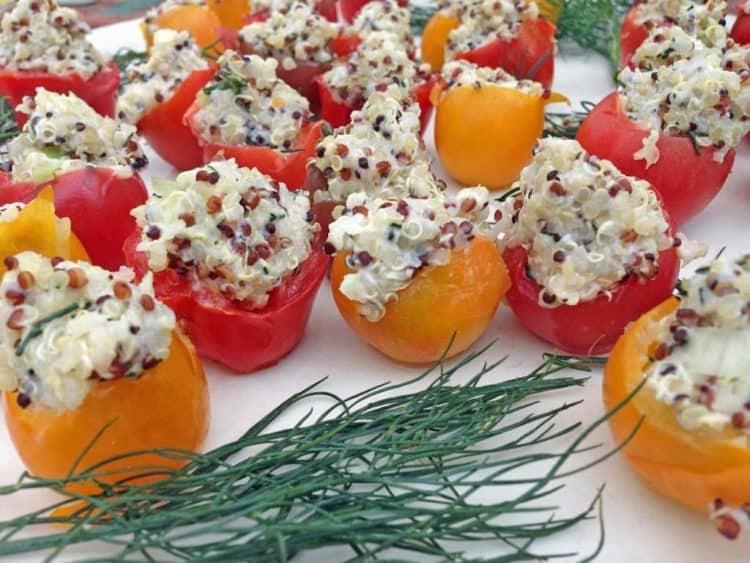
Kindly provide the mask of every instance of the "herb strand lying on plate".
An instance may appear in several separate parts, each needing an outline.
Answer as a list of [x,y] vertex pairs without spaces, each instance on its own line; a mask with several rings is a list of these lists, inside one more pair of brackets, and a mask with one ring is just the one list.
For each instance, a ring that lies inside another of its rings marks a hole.
[[[143,560],[284,561],[304,551],[331,546],[349,547],[353,558],[391,557],[394,553],[421,554],[444,560],[464,560],[455,542],[493,540],[493,552],[504,551],[509,559],[539,559],[577,555],[536,551],[536,541],[565,531],[596,515],[601,491],[592,490],[590,504],[569,516],[560,516],[561,508],[551,506],[552,496],[565,485],[559,481],[611,456],[615,451],[591,452],[596,446],[584,445],[590,434],[606,420],[606,415],[589,426],[560,423],[559,416],[581,402],[561,402],[555,408],[543,407],[538,398],[547,393],[580,387],[587,377],[561,371],[587,371],[590,364],[581,359],[550,355],[528,375],[496,383],[484,383],[481,379],[503,361],[485,365],[464,384],[453,384],[452,379],[485,353],[487,348],[468,355],[451,367],[431,368],[415,379],[401,384],[381,385],[345,399],[310,386],[282,403],[235,441],[203,454],[168,450],[155,451],[162,459],[187,458],[189,463],[179,471],[156,465],[142,468],[142,475],[160,475],[164,479],[149,485],[103,485],[103,493],[87,496],[67,490],[72,484],[95,481],[108,472],[108,461],[65,479],[37,479],[25,473],[17,484],[0,488],[0,497],[34,489],[51,489],[64,497],[46,507],[0,523],[0,557],[51,549],[51,560],[80,544],[93,545],[100,554],[105,543],[119,560]],[[313,421],[311,410],[295,426],[282,430],[269,429],[285,411],[311,399],[330,400],[332,405]],[[424,390],[394,395],[397,391],[436,374],[434,381]],[[475,495],[496,492],[495,504],[483,504]]]

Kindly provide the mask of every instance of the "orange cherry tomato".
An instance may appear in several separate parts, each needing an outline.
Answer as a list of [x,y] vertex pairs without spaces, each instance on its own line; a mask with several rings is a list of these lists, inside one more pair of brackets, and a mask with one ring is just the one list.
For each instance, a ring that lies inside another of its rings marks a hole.
[[541,16],[553,22],[557,22],[564,8],[564,0],[537,0],[536,2]]
[[[76,260],[90,260],[80,240],[71,232],[70,219],[55,217],[54,196],[52,189],[48,187],[42,190],[39,195],[24,207],[12,222],[0,222],[0,259],[17,254],[24,251],[33,251],[48,257],[58,256],[65,259]],[[0,261],[0,277],[4,274],[6,270],[4,264]]]
[[[194,451],[200,448],[207,432],[209,416],[209,408],[206,378],[191,343],[180,332],[174,331],[169,358],[135,378],[123,378],[95,383],[84,401],[77,409],[60,413],[33,404],[24,409],[18,405],[16,392],[4,394],[5,416],[11,439],[24,463],[34,476],[59,478],[67,475],[78,457],[106,425],[111,424],[76,466],[79,471],[119,454],[154,448],[177,448]],[[155,465],[179,468],[185,461],[145,454],[116,461],[105,466],[112,474],[101,478],[110,483],[133,476],[134,468]],[[80,487],[86,491],[97,490],[93,484]]]
[[422,60],[430,65],[432,72],[439,72],[445,61],[445,49],[450,32],[461,24],[457,18],[447,16],[440,11],[436,11],[425,26],[422,34],[421,47]]
[[[219,16],[207,6],[199,5],[177,5],[156,16],[154,23],[158,29],[170,29],[189,32],[197,45],[205,49],[210,47],[217,52],[223,51],[220,32],[221,24]],[[154,42],[151,30],[141,21],[141,30],[149,50]]]
[[244,26],[244,16],[250,12],[250,3],[246,0],[206,0],[206,4],[219,18],[221,25],[230,29],[237,30]]
[[[624,449],[624,454],[633,469],[655,491],[703,513],[709,513],[712,501],[720,498],[729,506],[741,506],[750,500],[747,483],[750,478],[750,449],[737,443],[738,431],[689,431],[680,425],[671,406],[658,399],[644,386],[627,404],[608,421],[616,442],[621,443],[629,436],[641,418],[645,417],[639,430]],[[677,309],[679,302],[674,298],[670,298],[647,313],[629,327],[617,343],[608,361],[605,371],[603,391],[605,407],[610,410],[627,397],[640,383],[649,364],[649,354],[655,344],[653,334],[654,324]]]
[[472,86],[462,86],[446,92],[439,86],[432,91],[432,102],[436,109],[435,130],[435,144],[439,158],[451,177],[463,185],[483,185],[489,189],[504,189],[517,180],[522,169],[531,161],[533,148],[543,131],[544,119],[544,106],[556,99],[526,93],[519,90],[492,84],[477,89]]
[[455,332],[455,338],[446,357],[452,357],[468,349],[483,333],[491,321],[503,296],[510,287],[510,278],[501,256],[492,240],[479,236],[467,248],[453,251],[450,263],[440,266],[429,266],[417,273],[411,284],[398,293],[398,298],[385,306],[385,314],[378,322],[370,322],[358,313],[358,304],[342,294],[339,289],[344,276],[351,271],[346,264],[346,254],[338,254],[332,263],[331,284],[336,305],[349,326],[365,341],[382,353],[397,361],[412,364],[424,364],[436,361],[442,356]]

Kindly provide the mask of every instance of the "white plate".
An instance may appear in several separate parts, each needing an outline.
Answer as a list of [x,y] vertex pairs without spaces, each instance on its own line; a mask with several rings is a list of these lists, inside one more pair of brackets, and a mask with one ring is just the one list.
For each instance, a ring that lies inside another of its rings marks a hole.
[[[385,381],[399,381],[415,374],[414,370],[392,363],[361,342],[341,319],[333,303],[327,281],[319,294],[304,340],[294,352],[277,366],[249,376],[232,376],[216,365],[208,364],[212,417],[207,449],[233,439],[275,405],[300,388],[324,376],[329,376],[323,388],[345,395]],[[750,537],[732,543],[719,536],[704,515],[695,514],[648,491],[619,456],[567,481],[568,485],[554,500],[561,508],[558,517],[588,505],[599,485],[606,484],[604,499],[606,543],[599,560],[609,562],[658,561],[702,562],[711,561],[750,561]],[[683,228],[689,237],[708,243],[711,254],[726,246],[729,256],[750,250],[747,224],[750,212],[750,151],[743,146],[727,185],[707,210]],[[511,358],[487,379],[493,382],[528,372],[550,347],[526,333],[503,305],[480,343],[500,339],[489,355],[494,359],[509,354]],[[595,55],[558,57],[554,90],[565,94],[573,101],[598,100],[614,89],[606,62]],[[584,403],[559,422],[579,420],[587,425],[603,414],[600,373],[594,373],[585,387],[574,392],[546,396],[543,405],[552,406],[567,400],[584,399]],[[591,553],[598,539],[597,523],[589,522],[538,546],[540,551]],[[93,41],[105,52],[112,53],[121,47],[144,48],[135,22],[126,22],[94,30]],[[14,481],[23,469],[10,442],[4,426],[0,425],[0,485]],[[30,509],[37,502],[50,501],[49,492],[0,499],[0,518],[5,519]],[[331,561],[353,555],[347,548],[302,556],[299,561]],[[150,153],[151,163],[147,175],[170,176],[174,171]],[[499,545],[486,544],[471,547],[469,553],[479,557],[498,555]],[[607,429],[602,427],[592,436],[591,443],[603,443],[606,448],[613,445]],[[303,409],[287,415],[283,422],[293,424]]]

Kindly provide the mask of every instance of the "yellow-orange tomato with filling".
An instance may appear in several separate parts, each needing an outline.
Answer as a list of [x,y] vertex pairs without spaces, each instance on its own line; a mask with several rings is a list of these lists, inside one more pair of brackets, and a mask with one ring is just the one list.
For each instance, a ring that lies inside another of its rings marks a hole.
[[206,2],[209,7],[219,18],[222,25],[235,30],[241,29],[245,25],[244,18],[251,10],[249,0],[207,0]]
[[439,72],[445,61],[445,50],[449,34],[460,25],[460,21],[456,18],[447,16],[438,10],[428,21],[423,30],[421,41],[421,52],[422,60],[430,65],[432,72]]
[[[32,474],[40,477],[59,478],[67,475],[78,457],[106,425],[111,424],[76,466],[79,471],[102,461],[127,452],[156,448],[177,448],[194,451],[200,448],[207,432],[209,413],[207,385],[203,370],[192,345],[179,331],[174,331],[169,355],[164,361],[135,378],[122,378],[94,383],[82,404],[74,410],[58,413],[34,403],[24,409],[17,404],[17,392],[4,392],[5,417],[10,436],[23,462]],[[185,464],[183,460],[171,460],[158,456],[145,454],[109,463],[105,469],[114,473],[100,480],[114,482],[133,475],[134,468],[151,464],[163,467],[178,467]],[[95,490],[92,485],[79,487],[84,490]]]
[[432,92],[432,101],[436,108],[435,125],[435,145],[441,162],[452,178],[464,185],[482,185],[490,189],[504,189],[518,179],[521,171],[532,159],[532,151],[543,130],[545,105],[560,98],[527,93],[517,89],[493,84],[486,84],[479,88],[467,85],[444,91],[438,85]]
[[[661,494],[701,512],[707,513],[714,499],[721,499],[729,506],[742,506],[750,500],[747,484],[750,479],[750,449],[736,441],[739,432],[733,429],[722,432],[709,430],[691,431],[679,424],[672,406],[656,398],[653,392],[645,386],[609,420],[614,439],[621,444],[630,434],[643,416],[642,426],[624,449],[624,454],[631,466],[649,487]],[[629,395],[641,382],[649,366],[649,353],[655,347],[654,328],[657,322],[678,308],[678,300],[671,298],[653,309],[631,325],[617,343],[606,365],[603,389],[604,401],[607,409],[612,409]]]
[[347,298],[339,289],[344,276],[351,271],[346,264],[346,254],[338,254],[333,262],[331,280],[334,299],[339,310],[346,321],[363,340],[390,358],[409,364],[424,364],[436,361],[444,354],[455,332],[455,338],[446,357],[452,357],[468,349],[484,332],[492,319],[503,296],[510,287],[510,278],[501,256],[494,243],[485,237],[479,236],[465,249],[454,250],[448,265],[428,266],[417,273],[409,286],[398,292],[397,298],[386,305],[384,315],[378,322],[370,322],[358,312],[358,303]]
[[[189,32],[197,45],[202,48],[211,48],[217,52],[221,52],[223,48],[219,31],[222,23],[218,15],[206,5],[178,5],[168,9],[154,19],[154,23],[158,29],[170,29]],[[151,31],[142,21],[141,30],[149,50],[153,43],[153,36]]]
[[43,188],[39,195],[24,207],[13,221],[7,222],[0,222],[0,277],[5,273],[5,267],[1,259],[25,251],[33,251],[48,257],[58,256],[65,259],[76,260],[89,260],[88,255],[79,240],[71,231],[70,220],[66,218],[58,218],[55,214],[52,188]]

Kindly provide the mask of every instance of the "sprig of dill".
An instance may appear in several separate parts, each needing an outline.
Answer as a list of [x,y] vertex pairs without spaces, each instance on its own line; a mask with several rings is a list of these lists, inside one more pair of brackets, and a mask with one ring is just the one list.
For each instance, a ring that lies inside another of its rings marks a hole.
[[543,133],[543,137],[562,137],[571,139],[575,138],[582,123],[596,104],[590,101],[582,101],[580,105],[582,109],[565,112],[549,112],[545,113],[545,120]]
[[145,51],[139,51],[126,47],[122,47],[113,55],[112,59],[118,67],[120,69],[121,81],[120,85],[121,89],[128,83],[127,73],[126,71],[128,66],[132,64],[139,64],[148,61],[148,53]]
[[3,96],[0,96],[0,143],[4,143],[17,136],[20,132],[18,129],[14,110]]
[[[610,457],[616,450],[593,453],[587,439],[609,414],[589,425],[560,423],[559,416],[581,402],[561,402],[553,407],[542,406],[541,395],[582,386],[585,376],[560,374],[566,370],[587,371],[590,364],[578,358],[548,355],[538,368],[521,377],[495,383],[483,383],[483,378],[503,362],[486,363],[464,384],[453,384],[453,378],[486,352],[486,348],[467,355],[451,367],[440,365],[405,383],[380,385],[344,399],[318,388],[320,381],[290,397],[234,441],[204,454],[173,450],[154,450],[162,459],[183,459],[189,463],[179,471],[156,465],[137,468],[144,475],[164,477],[152,485],[102,484],[103,492],[90,496],[65,490],[70,484],[100,480],[115,471],[109,464],[144,452],[123,455],[63,479],[43,479],[24,474],[16,484],[0,488],[0,496],[7,498],[32,489],[50,489],[63,498],[43,508],[0,523],[0,557],[47,550],[50,561],[82,544],[92,544],[100,554],[106,545],[116,560],[285,561],[304,551],[333,546],[348,546],[356,560],[370,560],[398,553],[429,555],[442,560],[466,560],[453,542],[489,540],[512,561],[576,555],[536,551],[536,541],[564,532],[595,515],[601,491],[593,490],[590,505],[566,517],[550,503],[552,495],[565,486],[561,480]],[[312,399],[330,400],[332,405],[313,421],[312,409],[295,425],[283,430],[270,429],[283,413]],[[497,503],[482,503],[477,494],[499,491]],[[434,376],[425,390],[409,392],[406,388]],[[570,461],[586,453],[574,467]],[[596,552],[603,544],[603,528]]]

